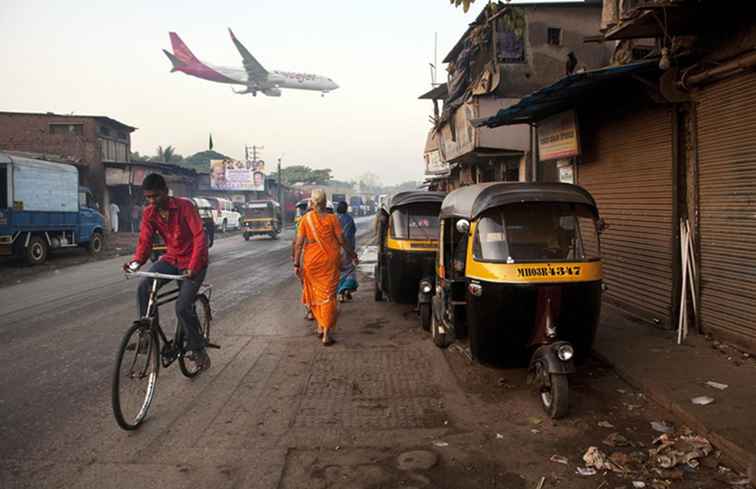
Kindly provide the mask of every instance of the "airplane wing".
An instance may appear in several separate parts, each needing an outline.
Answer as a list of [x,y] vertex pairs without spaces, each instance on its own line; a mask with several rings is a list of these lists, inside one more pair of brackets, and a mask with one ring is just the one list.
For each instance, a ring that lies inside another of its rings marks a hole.
[[244,67],[251,80],[261,80],[267,78],[268,72],[252,55],[246,48],[236,37],[229,27],[229,32],[231,36],[232,40],[242,57]]

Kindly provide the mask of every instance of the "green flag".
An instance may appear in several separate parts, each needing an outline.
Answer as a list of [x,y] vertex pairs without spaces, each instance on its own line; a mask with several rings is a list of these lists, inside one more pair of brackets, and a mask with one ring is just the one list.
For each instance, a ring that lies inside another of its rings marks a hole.
[[213,150],[213,143],[212,134],[210,134],[209,137],[209,150]]

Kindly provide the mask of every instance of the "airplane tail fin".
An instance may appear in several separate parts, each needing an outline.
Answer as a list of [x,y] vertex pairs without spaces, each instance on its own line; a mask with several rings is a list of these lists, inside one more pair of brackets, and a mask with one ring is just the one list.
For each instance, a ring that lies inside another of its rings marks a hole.
[[185,64],[196,62],[200,62],[199,61],[175,32],[170,32],[170,37],[173,50],[173,55],[181,62]]
[[182,61],[178,59],[175,55],[164,49],[163,51],[168,58],[172,63],[172,67],[171,72],[179,71],[186,65]]

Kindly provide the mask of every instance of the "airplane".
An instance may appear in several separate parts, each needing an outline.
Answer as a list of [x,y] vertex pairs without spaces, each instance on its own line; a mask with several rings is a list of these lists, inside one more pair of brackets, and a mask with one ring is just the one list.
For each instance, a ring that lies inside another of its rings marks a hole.
[[173,53],[163,50],[173,65],[171,72],[179,71],[188,75],[215,82],[242,85],[247,88],[239,91],[232,89],[235,94],[251,94],[255,97],[259,91],[268,96],[280,97],[282,93],[281,88],[320,91],[322,96],[339,87],[332,79],[319,75],[281,71],[268,71],[260,64],[237,38],[229,27],[231,38],[242,58],[244,69],[231,68],[212,65],[201,61],[193,54],[179,36],[174,32],[169,32]]

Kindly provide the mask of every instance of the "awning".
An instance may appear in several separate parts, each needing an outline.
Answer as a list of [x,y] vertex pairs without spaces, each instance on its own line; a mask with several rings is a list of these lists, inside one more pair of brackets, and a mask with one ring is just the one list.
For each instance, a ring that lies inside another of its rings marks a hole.
[[471,121],[475,127],[487,126],[492,128],[507,125],[531,123],[573,107],[581,100],[591,96],[599,86],[636,75],[647,73],[659,73],[658,60],[651,60],[642,62],[619,66],[614,66],[578,73],[564,77],[552,85],[543,88],[521,99],[519,103],[506,109],[502,109],[492,117]]
[[434,88],[420,96],[419,99],[444,100],[448,97],[448,88],[446,82],[441,84],[434,87]]

